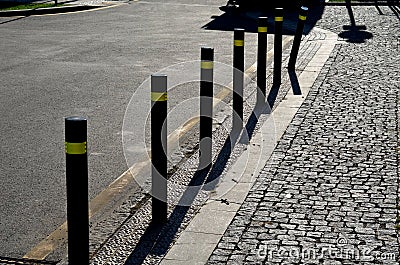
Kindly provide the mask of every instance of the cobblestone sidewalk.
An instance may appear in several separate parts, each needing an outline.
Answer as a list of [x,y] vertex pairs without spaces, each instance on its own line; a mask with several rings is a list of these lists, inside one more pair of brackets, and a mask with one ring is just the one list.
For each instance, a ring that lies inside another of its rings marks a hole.
[[399,244],[396,226],[398,219],[399,167],[399,110],[400,28],[398,15],[389,7],[352,7],[357,27],[342,27],[350,24],[349,13],[345,7],[327,6],[323,17],[317,26],[337,33],[342,38],[324,68],[329,68],[328,73],[319,76],[308,97],[300,109],[244,202],[207,263],[210,264],[399,264]]

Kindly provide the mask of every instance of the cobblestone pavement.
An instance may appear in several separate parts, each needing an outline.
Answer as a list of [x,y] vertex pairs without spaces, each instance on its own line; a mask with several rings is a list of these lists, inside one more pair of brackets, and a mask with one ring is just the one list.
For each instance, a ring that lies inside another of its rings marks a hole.
[[209,259],[207,264],[399,264],[399,244],[396,223],[398,216],[399,173],[398,162],[399,142],[398,115],[399,107],[400,31],[398,15],[389,7],[352,7],[357,27],[342,27],[350,24],[349,13],[345,7],[328,6],[317,26],[337,33],[341,39],[310,92],[308,97],[300,109],[232,222]]

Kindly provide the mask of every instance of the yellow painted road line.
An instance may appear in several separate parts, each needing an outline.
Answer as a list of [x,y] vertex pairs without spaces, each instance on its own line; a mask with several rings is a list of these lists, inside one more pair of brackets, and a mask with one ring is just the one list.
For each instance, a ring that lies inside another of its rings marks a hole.
[[[123,192],[124,188],[130,183],[135,180],[135,176],[139,174],[145,167],[150,165],[151,162],[148,158],[147,160],[135,163],[131,168],[126,171],[93,199],[89,202],[89,219],[93,216],[112,200],[114,197]],[[63,243],[67,240],[67,223],[65,222],[23,256],[22,258],[39,260],[43,260]],[[195,125],[199,123],[199,117],[194,117],[188,121],[182,126],[173,131],[168,137],[168,145],[174,145],[174,143],[178,142],[180,138],[193,128]],[[213,108],[229,95],[231,94],[232,81],[228,86],[223,88],[215,97],[213,104]],[[255,74],[257,67],[256,68],[257,63],[255,63],[245,71],[245,74],[250,76]],[[285,37],[283,41],[283,47],[287,46],[293,37]],[[267,60],[273,57],[273,50],[270,50],[267,54]]]

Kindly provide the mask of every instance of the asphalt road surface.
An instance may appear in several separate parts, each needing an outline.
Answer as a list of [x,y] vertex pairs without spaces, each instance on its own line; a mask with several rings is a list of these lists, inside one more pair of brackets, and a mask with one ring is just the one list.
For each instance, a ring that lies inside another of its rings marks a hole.
[[[146,79],[152,74],[173,65],[199,59],[201,46],[211,46],[215,48],[215,60],[230,65],[232,61],[232,23],[220,17],[223,13],[217,7],[226,4],[226,0],[168,0],[156,1],[149,0],[129,2],[116,7],[86,12],[45,16],[35,16],[19,18],[0,18],[0,73],[0,86],[1,90],[0,109],[2,116],[0,146],[0,256],[21,257],[66,220],[66,200],[64,134],[64,117],[79,115],[88,118],[89,148],[89,199],[93,198],[128,168],[123,152],[122,131],[125,112],[132,96]],[[170,108],[198,94],[197,86],[193,85],[181,91],[177,89],[171,99]],[[247,34],[246,65],[250,67],[255,61],[256,34]],[[133,119],[146,119],[148,114],[142,107],[144,103],[149,104],[148,98],[135,98],[138,110]],[[137,134],[132,132],[133,145],[143,143],[143,127],[137,126]],[[226,30],[210,30],[202,28],[217,20],[219,29],[226,26]],[[183,120],[171,119],[170,131],[178,126]],[[191,109],[176,111],[195,113],[195,105]],[[146,150],[140,149],[138,153],[145,154]]]

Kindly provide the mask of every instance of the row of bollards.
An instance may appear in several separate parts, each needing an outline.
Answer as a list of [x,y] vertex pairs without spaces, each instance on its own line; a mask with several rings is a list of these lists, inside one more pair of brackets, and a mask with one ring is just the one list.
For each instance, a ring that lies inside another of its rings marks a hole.
[[[89,225],[88,184],[87,133],[87,119],[80,117],[67,117],[65,121],[66,182],[67,186],[67,212],[68,234],[68,260],[70,265],[76,265],[89,264]],[[167,89],[167,75],[151,75],[151,146],[152,180],[151,190],[152,200],[152,222],[156,224],[163,224],[167,222],[167,105],[168,98]],[[204,47],[201,49],[200,82],[200,128],[199,151],[199,170],[209,169],[212,164],[212,132],[213,96],[214,48]],[[245,33],[244,29],[235,29],[233,45],[233,109],[232,132],[240,133],[243,128],[243,101],[244,79],[244,55]],[[266,74],[268,17],[259,17],[258,24],[257,73],[257,105],[266,103]],[[275,13],[274,56],[273,85],[278,87],[281,83],[283,8],[276,8]],[[302,6],[288,65],[288,70],[294,70],[308,9]]]
[[[163,88],[162,92],[153,87],[161,85],[157,82],[153,82],[153,80],[160,79],[160,75],[152,75],[152,105],[151,116],[157,116],[157,119],[151,119],[152,123],[152,151],[153,175],[152,180],[153,212],[152,219],[153,223],[165,223],[167,219],[167,191],[166,178],[161,177],[166,175],[166,145],[162,150],[158,148],[166,143],[166,113],[161,119],[159,114],[166,110],[166,104],[163,108],[163,111],[159,110],[153,98],[153,93],[166,93],[166,76],[162,76],[163,82]],[[209,168],[212,163],[212,134],[213,88],[214,52],[213,48],[207,47],[202,47],[201,52],[200,89],[200,128],[199,151],[199,170],[203,170]],[[245,29],[234,28],[233,53],[233,99],[232,132],[236,135],[242,131],[243,127],[243,111],[244,71],[244,59]],[[257,75],[257,105],[265,104],[266,98],[266,65],[268,21],[268,17],[259,17],[258,22]],[[273,85],[278,87],[281,83],[282,53],[283,15],[283,8],[275,8],[274,63]],[[302,36],[307,8],[302,6],[295,38],[290,57],[291,66],[295,64]],[[160,164],[159,159],[163,161],[163,168],[159,168]],[[162,101],[166,103],[166,94]],[[155,157],[155,154],[161,157]]]

